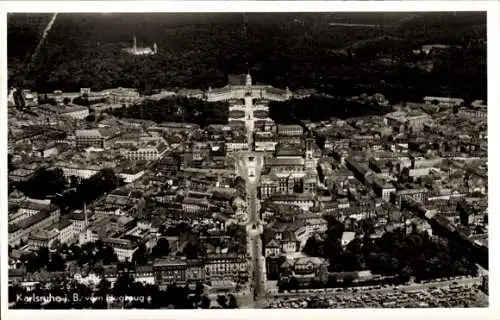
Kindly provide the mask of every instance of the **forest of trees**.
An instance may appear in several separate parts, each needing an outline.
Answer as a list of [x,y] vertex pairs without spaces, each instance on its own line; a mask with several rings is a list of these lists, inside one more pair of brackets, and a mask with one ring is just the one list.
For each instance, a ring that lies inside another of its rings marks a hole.
[[155,246],[151,248],[151,251],[148,250],[144,244],[140,244],[134,253],[132,257],[131,263],[135,265],[145,265],[158,259],[164,258],[168,256],[171,250],[169,244],[168,240],[165,238],[159,238]]
[[373,239],[368,236],[352,240],[346,247],[342,248],[340,240],[345,229],[344,224],[330,217],[328,224],[328,230],[324,241],[311,237],[307,242],[303,250],[308,255],[326,258],[330,261],[329,272],[369,270],[373,273],[388,276],[399,275],[401,279],[409,279],[412,275],[418,280],[423,280],[462,275],[477,275],[477,267],[474,262],[467,259],[460,253],[461,247],[452,241],[437,241],[430,238],[427,233],[414,232],[408,235],[402,230],[397,229],[392,232],[386,232],[381,238]]
[[120,186],[124,185],[124,180],[116,175],[112,169],[107,169],[107,168],[100,171],[89,178],[77,182],[76,189],[67,193],[62,197],[55,199],[54,203],[59,206],[62,210],[80,208],[83,202],[88,203],[92,202],[106,193],[110,192]]
[[[61,169],[52,169],[54,170],[41,169],[32,177],[29,180],[15,184],[14,187],[28,197],[38,199],[42,199],[53,198],[52,203],[60,207],[63,213],[75,209],[81,208],[84,202],[89,203],[106,193],[111,191],[124,184],[123,179],[117,176],[112,169],[103,169],[94,175],[87,179],[79,179],[75,177],[71,177],[70,182],[64,177]],[[65,192],[69,188],[73,188]]]
[[[122,118],[131,118],[149,120],[159,122],[186,122],[198,124],[202,127],[212,124],[227,124],[229,113],[229,105],[225,102],[207,102],[199,99],[180,97],[169,97],[157,101],[147,100],[138,104],[125,108],[116,109],[112,111],[112,115]],[[340,98],[335,99],[323,96],[313,96],[303,99],[295,99],[283,102],[277,102],[271,101],[269,105],[269,116],[278,124],[297,124],[302,120],[321,121],[332,117],[344,119],[354,117],[372,115],[382,115],[390,111],[390,108],[374,105],[367,105],[354,102],[348,102]]]
[[383,115],[391,110],[385,107],[366,105],[354,102],[348,102],[342,99],[336,99],[320,96],[312,96],[304,99],[295,99],[283,102],[277,102],[271,101],[269,104],[269,115],[276,123],[285,124],[298,124],[302,120],[321,121],[326,120],[332,117],[343,119],[353,117],[373,115]]
[[37,252],[27,255],[22,255],[20,258],[20,262],[25,265],[27,272],[36,272],[44,269],[48,271],[64,271],[66,267],[65,261],[61,254],[57,253],[51,253],[47,247],[42,247]]
[[66,189],[67,181],[63,174],[63,172],[61,169],[57,169],[49,170],[44,168],[37,171],[29,180],[20,182],[15,185],[16,188],[28,197],[38,199],[45,199],[49,196],[51,196],[62,193]]
[[[231,224],[227,226],[226,231],[228,238],[222,237],[211,237],[205,238],[202,242],[198,241],[199,251],[204,252],[203,248],[207,248],[210,247],[214,249],[218,248],[220,249],[227,248],[229,253],[246,254],[247,250],[247,234],[245,226],[240,225],[236,224]],[[195,234],[197,238],[200,235],[209,235],[208,232],[203,231],[199,234]]]
[[[410,97],[420,98],[426,95],[442,95],[461,96],[467,100],[486,98],[486,14],[459,12],[457,13],[425,13],[360,14],[346,13],[304,14],[294,13],[272,14],[223,14],[174,15],[158,14],[121,14],[103,16],[98,14],[60,14],[35,62],[33,70],[25,71],[26,61],[35,48],[40,32],[50,19],[50,15],[10,15],[8,21],[8,53],[9,85],[28,87],[39,92],[47,92],[55,90],[76,91],[83,87],[90,87],[95,90],[113,87],[134,87],[146,93],[154,89],[183,87],[196,88],[220,87],[227,84],[227,74],[246,72],[248,67],[256,81],[291,90],[310,88],[336,96],[346,96],[380,92],[393,102]],[[452,50],[446,55],[429,58],[435,66],[430,72],[414,67],[419,58],[412,55],[412,50],[424,44],[438,44],[461,45],[461,50]],[[141,46],[158,43],[159,55],[146,57],[136,57],[125,54],[121,49],[129,46],[135,33]],[[378,27],[345,27],[328,25],[332,22],[358,23],[366,20]],[[379,59],[389,60],[388,64]]]
[[88,265],[93,267],[99,264],[110,265],[118,262],[118,258],[112,247],[104,245],[102,241],[84,243],[82,246],[75,244],[68,245],[66,244],[57,244],[57,252],[49,252],[48,247],[43,247],[38,250],[37,251],[20,257],[20,263],[25,266],[27,272],[31,273],[43,270],[50,271],[62,271],[66,270],[66,263],[69,261],[75,261],[80,266]]
[[198,124],[202,127],[212,124],[227,124],[229,111],[229,105],[225,102],[209,102],[198,99],[174,96],[176,97],[165,98],[158,101],[148,100],[126,108],[116,109],[111,113],[117,117],[142,119],[147,120],[151,120],[159,123],[164,122],[185,122]]

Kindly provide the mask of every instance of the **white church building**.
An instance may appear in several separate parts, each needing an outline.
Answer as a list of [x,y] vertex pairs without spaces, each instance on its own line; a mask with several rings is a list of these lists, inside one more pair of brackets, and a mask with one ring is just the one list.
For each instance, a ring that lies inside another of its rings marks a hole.
[[145,55],[156,55],[158,52],[158,48],[156,42],[154,43],[152,48],[150,47],[137,47],[137,40],[135,36],[133,38],[133,46],[134,47],[122,49],[126,52],[132,55],[144,56]]

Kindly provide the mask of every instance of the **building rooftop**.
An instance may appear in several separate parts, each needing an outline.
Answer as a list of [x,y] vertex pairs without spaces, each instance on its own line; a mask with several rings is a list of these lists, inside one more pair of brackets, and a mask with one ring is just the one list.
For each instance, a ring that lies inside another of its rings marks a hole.
[[78,137],[89,137],[102,138],[106,138],[110,137],[114,135],[114,133],[111,129],[107,128],[97,128],[93,129],[84,129],[76,130],[75,132],[75,136]]
[[241,74],[237,75],[233,74],[229,74],[228,77],[228,85],[233,86],[240,86],[245,85],[246,81],[247,74]]
[[314,195],[312,194],[304,193],[302,194],[274,194],[268,199],[271,201],[314,201]]
[[30,239],[43,241],[47,241],[56,238],[59,233],[58,231],[54,230],[40,230],[30,235]]
[[73,224],[72,221],[66,220],[61,220],[61,221],[54,225],[55,229],[56,229],[60,231],[72,225]]
[[354,232],[343,232],[341,241],[343,242],[347,242],[347,243],[355,239],[356,233]]
[[305,160],[302,158],[274,158],[270,161],[269,166],[304,166]]

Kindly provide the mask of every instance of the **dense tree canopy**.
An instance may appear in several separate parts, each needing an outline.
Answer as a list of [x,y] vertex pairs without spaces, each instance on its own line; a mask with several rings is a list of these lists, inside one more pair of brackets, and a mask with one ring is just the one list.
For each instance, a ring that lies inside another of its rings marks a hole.
[[68,249],[68,254],[67,258],[70,260],[75,260],[81,265],[89,264],[92,265],[96,265],[97,263],[101,263],[105,265],[109,265],[118,262],[118,258],[113,248],[105,244],[101,241],[94,242],[90,242],[86,243],[80,247],[76,245],[71,245]]
[[152,249],[152,256],[155,258],[159,258],[167,256],[170,252],[170,248],[168,240],[165,238],[162,238],[158,239],[157,243]]
[[190,242],[188,242],[183,251],[182,254],[186,256],[187,259],[197,259],[202,257],[204,253],[203,249],[202,248],[203,246],[198,242],[194,243]]
[[38,102],[40,105],[45,104],[49,104],[54,106],[57,105],[57,101],[53,98],[49,98],[47,94],[43,94],[38,96]]
[[238,189],[238,195],[243,199],[246,193],[246,183],[244,179],[240,176],[237,176],[234,180],[231,185],[231,187],[236,189],[237,191]]
[[461,247],[452,241],[444,243],[431,239],[427,233],[414,232],[407,235],[403,230],[397,229],[392,232],[387,232],[380,238],[373,239],[368,237],[354,239],[343,249],[340,240],[345,229],[342,223],[334,219],[329,219],[329,225],[325,241],[312,236],[307,242],[303,250],[307,255],[323,257],[330,261],[330,271],[356,271],[368,269],[376,274],[387,275],[399,275],[403,280],[413,275],[418,280],[461,275],[477,275],[477,268],[474,262],[465,258],[459,252]]
[[18,183],[16,187],[27,196],[32,198],[39,199],[44,199],[48,196],[52,196],[62,192],[65,188],[67,183],[66,179],[63,175],[63,171],[60,169],[56,169],[50,170],[43,168],[35,173],[29,180]]
[[72,209],[81,208],[84,202],[88,204],[106,193],[111,191],[124,184],[124,180],[115,174],[112,169],[108,169],[106,168],[87,179],[82,180],[76,187],[76,190],[71,190],[61,196],[54,199],[54,203],[60,207],[64,211]]
[[[170,285],[165,289],[160,289],[157,285],[145,284],[136,281],[130,272],[124,271],[118,276],[112,288],[109,280],[103,279],[94,290],[89,286],[65,279],[51,283],[50,288],[46,288],[43,282],[37,285],[35,289],[30,291],[19,285],[9,286],[9,302],[14,303],[14,309],[99,309],[108,309],[112,297],[116,298],[112,308],[141,309],[158,309],[162,308],[183,309],[210,308],[210,299],[203,292],[203,285],[198,284],[195,289],[191,289],[187,286]],[[40,302],[19,300],[19,296],[31,296],[34,294],[41,297],[50,295],[61,297],[66,296],[71,298],[65,301],[52,301],[42,306]],[[228,297],[221,295],[216,299],[224,308],[231,309],[238,308],[237,298],[229,293]],[[81,297],[93,297],[90,299],[71,299],[75,294]],[[117,298],[126,296],[135,298],[121,301]]]
[[22,255],[20,259],[21,263],[25,264],[26,270],[29,272],[35,272],[44,269],[48,271],[64,271],[66,267],[65,261],[61,255],[57,252],[53,253],[49,252],[49,248],[44,247],[31,254],[27,255]]
[[12,159],[13,159],[13,155],[9,153],[8,156],[8,172],[12,171],[13,169],[14,171],[14,167]]
[[[63,210],[68,209],[80,208],[84,202],[88,203],[96,199],[105,193],[113,190],[123,184],[123,179],[117,177],[111,169],[104,169],[91,177],[80,181],[77,179],[70,179],[70,184],[65,178],[61,169],[52,169],[54,170],[41,169],[32,177],[28,180],[17,184],[15,187],[29,197],[39,199],[45,199],[51,196],[53,197],[53,203],[61,207]],[[76,189],[64,193],[69,185]]]
[[242,254],[246,253],[247,249],[247,234],[245,226],[240,225],[236,224],[230,224],[227,229],[227,233],[231,240],[230,240],[228,248],[230,252],[234,252],[237,253]]
[[134,252],[132,258],[132,262],[135,264],[139,265],[143,265],[148,263],[149,257],[148,251],[145,245],[144,244],[140,244],[136,250]]
[[91,102],[85,97],[80,96],[73,99],[73,103],[82,106],[89,107],[91,104]]
[[46,269],[48,271],[62,271],[66,269],[66,262],[73,261],[77,262],[80,266],[87,265],[94,266],[100,263],[108,265],[118,262],[117,256],[112,247],[103,244],[101,240],[94,242],[88,242],[81,246],[74,244],[70,246],[66,244],[59,245],[57,252],[49,252],[48,248],[44,247],[33,253],[26,255],[22,255],[20,259],[20,263],[24,264],[28,272],[35,272]]
[[[245,72],[249,66],[254,78],[261,82],[284,88],[288,86],[293,90],[300,88],[312,88],[338,96],[375,92],[382,92],[392,101],[411,96],[420,97],[424,95],[455,95],[467,98],[486,98],[486,15],[482,13],[398,13],[376,14],[346,13],[302,14],[298,13],[212,14],[60,14],[35,61],[33,69],[26,72],[25,65],[51,15],[25,16],[20,14],[8,16],[9,84],[30,87],[40,92],[56,90],[76,91],[83,87],[102,89],[119,86],[134,87],[146,92],[154,89],[184,87],[198,88],[219,87],[226,84],[227,74]],[[450,52],[444,56],[421,57],[412,55],[412,50],[424,44],[460,45],[463,49]],[[140,46],[158,44],[159,52],[156,56],[138,57],[128,55],[120,49],[130,46],[135,33]],[[419,62],[429,62],[435,66],[430,72],[418,67]],[[348,26],[332,25],[331,23],[367,23],[371,26]]]
[[347,102],[342,99],[336,99],[320,96],[310,96],[312,97],[301,99],[295,99],[283,102],[270,102],[269,107],[269,116],[277,123],[293,124],[298,123],[302,120],[321,121],[328,119],[332,117],[343,119],[354,117],[372,115],[382,115],[388,112],[390,109],[373,105],[371,106],[353,102]]
[[226,124],[228,120],[229,108],[228,104],[224,102],[208,102],[198,99],[181,97],[177,97],[165,98],[158,101],[148,100],[126,108],[116,109],[111,113],[117,117],[132,118],[150,120],[158,122],[183,122],[196,123],[203,127],[212,124]]

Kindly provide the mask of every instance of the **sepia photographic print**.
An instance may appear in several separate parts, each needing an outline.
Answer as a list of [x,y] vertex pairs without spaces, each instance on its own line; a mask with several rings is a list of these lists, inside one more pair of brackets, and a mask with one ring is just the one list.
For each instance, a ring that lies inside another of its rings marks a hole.
[[6,11],[5,104],[7,145],[3,152],[6,159],[3,211],[2,287],[9,314],[15,310],[98,309],[142,310],[147,309],[288,309],[489,308],[488,119],[488,47],[491,41],[487,9],[427,11],[423,2],[418,10],[348,10],[340,4],[337,10],[283,12],[242,6],[230,13],[208,8],[201,12],[121,12],[121,7],[105,12],[55,12]]

